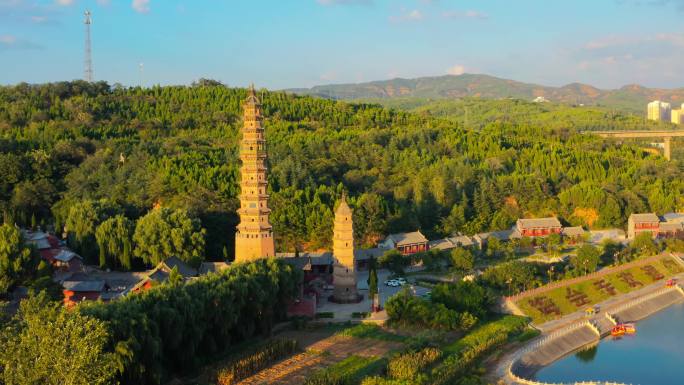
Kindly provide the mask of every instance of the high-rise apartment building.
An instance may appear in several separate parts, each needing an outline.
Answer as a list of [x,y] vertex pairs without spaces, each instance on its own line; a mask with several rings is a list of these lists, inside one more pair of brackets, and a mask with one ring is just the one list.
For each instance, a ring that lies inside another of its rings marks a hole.
[[676,109],[671,111],[671,122],[675,124],[684,124],[684,104],[681,109]]
[[659,101],[654,101],[648,104],[648,119],[656,121],[671,121],[671,107],[670,103],[663,102]]

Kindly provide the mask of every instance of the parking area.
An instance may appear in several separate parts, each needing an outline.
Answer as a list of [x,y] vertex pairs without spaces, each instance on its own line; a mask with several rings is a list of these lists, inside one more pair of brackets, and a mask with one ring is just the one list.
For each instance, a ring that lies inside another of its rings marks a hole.
[[605,240],[609,239],[615,242],[622,243],[626,243],[627,241],[625,233],[622,229],[608,229],[604,230],[593,230],[589,232],[589,242],[595,244],[599,244]]
[[[327,295],[332,295],[332,289],[324,296],[326,298],[321,298],[321,303],[316,312],[331,312],[335,313],[335,318],[351,318],[352,313],[367,312],[371,310],[371,303],[368,293],[368,271],[361,271],[357,273],[357,280],[359,289],[359,293],[363,295],[363,300],[355,304],[338,304],[327,301]],[[381,303],[384,304],[388,299],[402,290],[404,286],[398,286],[394,287],[385,285],[385,282],[390,279],[391,273],[387,270],[381,269],[377,271],[378,277],[378,287]],[[410,290],[417,296],[422,296],[431,290],[423,287],[407,284]]]

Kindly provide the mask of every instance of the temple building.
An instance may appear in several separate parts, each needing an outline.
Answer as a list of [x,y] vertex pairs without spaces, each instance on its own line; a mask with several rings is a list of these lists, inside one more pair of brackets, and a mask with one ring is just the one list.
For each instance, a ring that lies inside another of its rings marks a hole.
[[269,213],[267,188],[266,165],[267,154],[262,119],[261,105],[252,85],[249,90],[247,98],[243,104],[243,120],[242,139],[240,144],[241,174],[241,183],[240,206],[238,213],[240,217],[240,223],[237,228],[235,247],[235,262],[241,262],[275,256],[274,240],[272,227],[269,221]]
[[381,242],[379,242],[378,247],[387,250],[392,249],[396,249],[404,255],[409,255],[421,252],[429,251],[429,241],[419,230],[414,232],[406,233],[391,234]]
[[340,303],[353,303],[358,302],[362,299],[357,290],[355,262],[352,210],[348,205],[344,195],[335,213],[335,218],[333,232],[333,254],[334,258],[333,279],[334,292],[332,297],[332,301]]
[[553,234],[561,234],[563,227],[560,222],[556,217],[548,217],[546,218],[538,218],[518,219],[516,223],[516,229],[522,237],[544,237]]
[[627,239],[633,239],[642,233],[647,232],[654,238],[662,239],[665,238],[671,238],[684,239],[684,214],[680,213],[667,213],[660,217],[654,213],[640,213],[638,214],[631,214],[628,220],[627,235]]

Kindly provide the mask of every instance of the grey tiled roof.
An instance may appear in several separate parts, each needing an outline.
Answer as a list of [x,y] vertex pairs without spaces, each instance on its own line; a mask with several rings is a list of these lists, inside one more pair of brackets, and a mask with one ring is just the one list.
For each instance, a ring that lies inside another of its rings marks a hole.
[[334,262],[333,259],[332,253],[328,251],[321,253],[315,253],[305,252],[299,253],[299,257],[295,257],[295,253],[277,253],[277,257],[283,258],[284,262],[298,268],[303,268],[309,263],[314,266],[330,265]]
[[678,222],[663,222],[665,223],[660,223],[659,228],[660,231],[679,231],[684,230],[684,223]]
[[450,238],[443,238],[445,239],[440,239],[432,241],[429,242],[430,249],[443,250],[448,250],[457,247],[457,243],[456,245]]
[[660,219],[656,214],[652,213],[642,213],[638,214],[631,214],[629,218],[631,220],[636,223],[649,222],[660,222]]
[[204,275],[210,272],[215,272],[220,271],[228,267],[228,263],[224,262],[202,262],[198,270],[198,274],[200,275]]
[[82,258],[72,251],[64,249],[63,249],[53,258],[55,259],[64,262],[68,262],[75,258]]
[[665,222],[676,223],[680,223],[684,222],[684,213],[667,213],[662,216],[662,220]]
[[401,246],[414,244],[427,243],[428,239],[419,231],[414,231],[416,232],[404,233],[392,234],[387,237],[391,238],[397,246]]
[[578,226],[574,227],[566,227],[562,229],[562,234],[565,236],[579,236],[585,234],[586,232],[582,227]]
[[63,281],[62,285],[64,289],[76,292],[101,292],[104,288],[105,284],[105,280],[89,280],[87,281]]
[[176,257],[170,257],[165,260],[159,264],[157,268],[160,270],[167,270],[163,268],[166,267],[169,273],[174,267],[177,267],[177,271],[185,278],[197,276],[198,273],[196,269],[193,268],[181,260]]
[[559,221],[556,217],[549,217],[547,218],[536,218],[522,219],[518,219],[517,223],[517,227],[520,229],[547,228],[556,228],[563,227]]

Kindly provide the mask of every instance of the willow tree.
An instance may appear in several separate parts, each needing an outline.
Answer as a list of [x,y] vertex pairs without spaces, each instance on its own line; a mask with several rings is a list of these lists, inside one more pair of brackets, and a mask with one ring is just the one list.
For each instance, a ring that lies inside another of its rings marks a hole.
[[69,238],[70,244],[83,256],[91,259],[96,257],[97,245],[95,236],[97,227],[107,219],[117,214],[118,207],[110,201],[104,199],[95,201],[91,200],[85,200],[77,203],[70,207],[65,223]]
[[119,266],[126,270],[130,270],[132,263],[132,239],[134,231],[134,223],[123,215],[118,215],[106,220],[97,227],[95,235],[99,251],[100,258],[99,262],[101,267],[109,266],[112,267]]
[[145,263],[155,265],[169,257],[176,257],[184,261],[197,264],[204,259],[205,243],[205,235],[206,231],[202,228],[199,220],[191,217],[185,210],[172,210],[168,208],[158,208],[150,212],[137,221],[134,237],[135,247],[135,255],[143,259]]
[[5,223],[0,226],[0,294],[4,293],[16,284],[21,282],[25,278],[32,274],[37,261],[35,255],[30,248],[25,246],[24,240],[20,231],[14,226]]
[[59,302],[51,302],[45,292],[22,301],[19,312],[0,336],[0,341],[3,347],[0,351],[0,364],[3,368],[0,378],[7,385],[35,384],[56,385],[96,385],[113,384],[116,371],[112,353],[105,352],[109,334],[105,323],[93,317],[65,309]]

